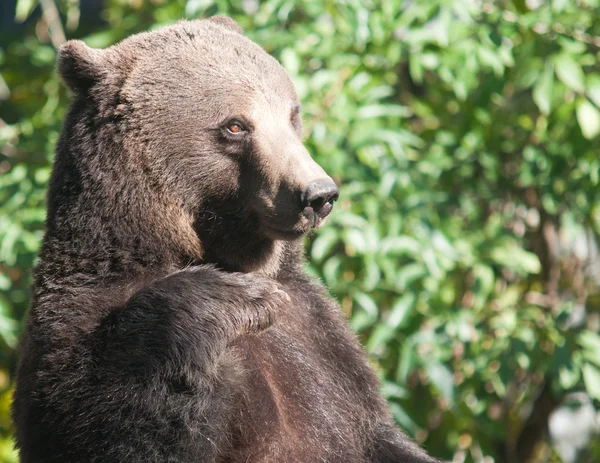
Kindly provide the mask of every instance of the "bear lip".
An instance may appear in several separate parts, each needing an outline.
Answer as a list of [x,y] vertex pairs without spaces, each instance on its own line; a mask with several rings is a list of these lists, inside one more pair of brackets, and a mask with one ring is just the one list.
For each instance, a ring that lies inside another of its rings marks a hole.
[[272,239],[283,240],[287,241],[297,239],[301,237],[306,234],[311,227],[309,227],[305,230],[299,230],[294,228],[286,229],[282,229],[271,226],[266,226],[265,228],[267,233]]

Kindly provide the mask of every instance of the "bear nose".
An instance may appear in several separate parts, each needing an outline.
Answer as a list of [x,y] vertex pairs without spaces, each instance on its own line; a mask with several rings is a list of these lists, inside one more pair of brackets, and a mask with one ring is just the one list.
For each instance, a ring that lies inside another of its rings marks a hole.
[[319,179],[310,183],[302,195],[302,203],[304,208],[310,208],[321,218],[326,217],[331,211],[333,206],[333,202],[337,200],[339,195],[339,189],[331,179]]

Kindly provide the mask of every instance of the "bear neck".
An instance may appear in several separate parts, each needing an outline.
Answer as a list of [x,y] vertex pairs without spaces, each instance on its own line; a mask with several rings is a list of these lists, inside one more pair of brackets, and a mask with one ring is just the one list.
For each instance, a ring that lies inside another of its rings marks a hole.
[[144,277],[148,275],[160,275],[193,264],[201,259],[201,249],[196,236],[188,237],[179,230],[159,225],[158,217],[152,218],[153,212],[146,212],[129,207],[116,207],[111,209],[111,198],[104,197],[96,206],[91,214],[83,208],[87,201],[73,201],[62,210],[48,216],[48,226],[40,257],[40,266],[50,262],[55,267],[53,273],[57,278],[77,275],[90,283],[96,280],[102,283],[120,280],[124,274],[130,278]]

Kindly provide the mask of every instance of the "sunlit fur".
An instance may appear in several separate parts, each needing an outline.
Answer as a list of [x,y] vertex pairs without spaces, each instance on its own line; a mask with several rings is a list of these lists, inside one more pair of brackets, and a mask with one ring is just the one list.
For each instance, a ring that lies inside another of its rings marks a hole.
[[[245,37],[232,20],[219,18],[208,21],[182,22],[162,30],[136,36],[106,50],[92,50],[80,42],[68,42],[60,51],[58,71],[75,96],[58,145],[49,191],[47,229],[34,278],[33,299],[24,334],[13,411],[18,446],[22,462],[282,462],[434,462],[395,428],[366,356],[336,305],[321,284],[304,273],[302,235],[308,228],[296,200],[306,181],[326,175],[311,159],[301,143],[299,118],[293,121],[290,113],[298,104],[291,82],[277,62]],[[254,130],[244,143],[224,138],[219,125],[229,117],[245,117]],[[290,234],[278,239],[269,228],[273,226]]]

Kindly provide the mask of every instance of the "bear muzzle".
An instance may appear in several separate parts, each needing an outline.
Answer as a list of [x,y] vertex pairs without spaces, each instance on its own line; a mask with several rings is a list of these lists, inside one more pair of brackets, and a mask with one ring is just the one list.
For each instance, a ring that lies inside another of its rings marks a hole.
[[325,219],[332,211],[334,202],[339,198],[339,189],[330,178],[314,180],[308,185],[301,198],[303,209],[303,215],[308,218],[311,223],[311,228],[318,228],[323,223]]

